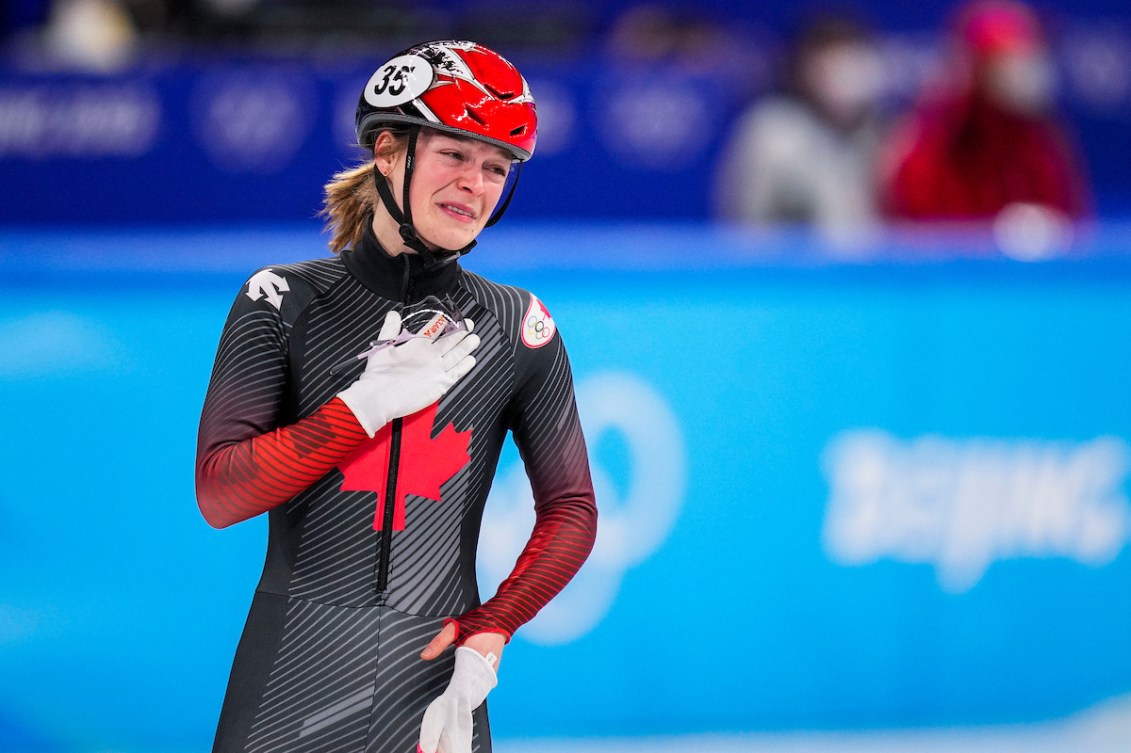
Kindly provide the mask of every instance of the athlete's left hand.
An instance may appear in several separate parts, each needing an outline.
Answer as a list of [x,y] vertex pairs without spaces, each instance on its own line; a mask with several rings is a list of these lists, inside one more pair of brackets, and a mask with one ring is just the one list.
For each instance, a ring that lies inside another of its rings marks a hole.
[[[484,656],[492,654],[496,657],[496,662],[500,660],[507,640],[503,634],[491,632],[474,633],[463,644],[474,649]],[[438,657],[450,646],[455,643],[458,633],[457,625],[453,622],[448,622],[421,652],[420,658],[429,661]],[[498,669],[497,662],[494,669]]]
[[447,689],[429,705],[422,719],[419,748],[422,753],[472,753],[473,730],[474,726],[472,712],[482,705],[491,689],[497,684],[497,676],[493,664],[494,656],[485,656],[465,645],[456,649],[454,670]]

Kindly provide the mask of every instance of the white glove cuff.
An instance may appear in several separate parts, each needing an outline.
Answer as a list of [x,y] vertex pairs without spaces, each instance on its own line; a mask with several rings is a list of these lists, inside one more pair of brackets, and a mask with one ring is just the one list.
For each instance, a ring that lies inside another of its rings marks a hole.
[[497,684],[497,674],[488,659],[474,649],[464,646],[456,649],[455,656],[455,666],[450,684],[454,687],[460,688],[469,700],[473,709],[478,708],[485,700],[488,694]]
[[368,386],[363,386],[359,380],[336,395],[348,406],[370,438],[374,437],[377,432],[388,422],[384,415],[381,396]]

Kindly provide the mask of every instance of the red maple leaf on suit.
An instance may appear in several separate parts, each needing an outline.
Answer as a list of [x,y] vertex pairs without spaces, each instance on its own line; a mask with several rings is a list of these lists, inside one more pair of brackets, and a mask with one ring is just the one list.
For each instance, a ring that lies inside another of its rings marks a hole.
[[[459,432],[450,423],[433,439],[432,432],[439,403],[434,404],[403,419],[394,500],[393,531],[405,529],[405,501],[409,493],[441,502],[441,486],[471,461],[468,452],[471,430]],[[373,491],[378,496],[372,529],[382,531],[389,473],[391,424],[387,424],[372,438],[365,441],[352,456],[338,466],[343,474],[342,491]]]

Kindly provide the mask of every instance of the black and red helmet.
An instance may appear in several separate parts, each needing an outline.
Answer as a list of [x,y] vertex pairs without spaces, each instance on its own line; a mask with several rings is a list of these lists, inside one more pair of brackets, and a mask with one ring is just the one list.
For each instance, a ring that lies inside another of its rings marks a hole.
[[537,118],[535,104],[526,81],[514,66],[499,54],[477,43],[451,40],[423,43],[399,53],[378,68],[366,85],[359,100],[355,121],[358,143],[372,150],[376,133],[386,124],[414,124],[474,138],[501,147],[521,162],[529,159],[534,150],[537,134]]

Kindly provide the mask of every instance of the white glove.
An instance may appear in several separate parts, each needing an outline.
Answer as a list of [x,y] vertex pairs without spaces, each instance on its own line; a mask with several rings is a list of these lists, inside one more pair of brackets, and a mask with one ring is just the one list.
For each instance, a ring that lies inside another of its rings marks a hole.
[[[396,345],[379,349],[368,357],[366,369],[354,383],[338,394],[351,410],[370,437],[391,420],[412,414],[436,402],[475,365],[475,358],[469,354],[479,346],[480,338],[471,333],[472,321],[466,319],[467,329],[448,333],[438,338],[416,337]],[[379,334],[379,341],[391,340],[401,333],[402,319],[397,311],[389,311]]]
[[483,704],[488,694],[497,684],[497,676],[491,662],[476,650],[463,646],[455,650],[455,667],[447,689],[428,706],[422,721],[419,748],[424,753],[471,753],[473,728],[472,712]]

